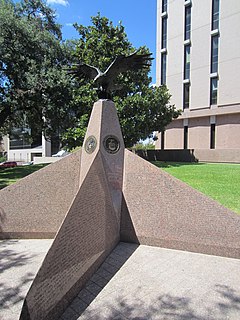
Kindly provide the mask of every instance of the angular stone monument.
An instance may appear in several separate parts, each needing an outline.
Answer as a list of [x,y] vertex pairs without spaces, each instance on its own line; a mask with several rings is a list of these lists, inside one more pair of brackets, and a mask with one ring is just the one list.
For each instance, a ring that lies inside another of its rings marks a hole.
[[124,152],[124,144],[114,104],[107,100],[99,100],[94,105],[83,146],[80,171],[80,186],[73,202],[37,275],[25,299],[20,320],[51,320],[58,319],[69,303],[75,296],[80,289],[118,243],[120,238],[120,223],[122,195]]
[[231,257],[240,258],[240,217],[209,198],[125,149],[115,107],[111,100],[100,100],[94,104],[82,151],[78,190],[49,251],[25,299],[20,320],[57,320],[69,304],[116,245],[120,241],[133,242],[143,244]]
[[[56,235],[54,241],[43,262],[24,301],[20,320],[58,320],[68,305],[118,243],[124,241],[189,251],[240,258],[240,217],[211,199],[125,149],[114,103],[106,99],[102,99],[94,104],[82,150],[45,168],[14,185],[0,191],[0,238],[17,237],[44,237]],[[139,55],[134,52],[131,56],[118,56],[104,73],[93,67],[80,63],[72,73],[86,73],[99,87],[101,97],[109,98],[117,73],[128,69],[135,70],[149,65],[150,55]],[[57,179],[52,181],[52,176]],[[15,201],[10,201],[13,196]]]
[[161,247],[235,258],[240,258],[240,216],[228,209],[224,207],[217,202],[155,166],[125,149],[124,166],[123,197],[121,227],[121,241],[137,243]]
[[43,238],[47,239],[54,238],[70,206],[74,199],[79,187],[80,171],[81,149],[73,154],[63,158],[56,162],[49,165],[38,171],[19,180],[14,184],[0,190],[0,239],[16,238],[25,239],[31,238],[36,239]]

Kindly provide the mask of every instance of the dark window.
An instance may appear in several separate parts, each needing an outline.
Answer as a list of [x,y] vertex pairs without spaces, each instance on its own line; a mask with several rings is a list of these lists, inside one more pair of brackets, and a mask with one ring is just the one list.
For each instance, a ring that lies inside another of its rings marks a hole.
[[211,149],[215,149],[215,124],[211,124],[210,140],[210,147]]
[[42,144],[42,134],[40,131],[39,133],[34,135],[33,137],[31,134],[31,129],[27,128],[13,128],[9,136],[10,140],[10,150],[19,149],[36,148],[34,147],[41,146]]
[[184,149],[187,149],[188,147],[188,126],[184,126]]
[[219,39],[218,35],[214,36],[213,35],[211,42],[211,73],[214,73],[218,71],[218,51],[219,43]]
[[184,83],[183,94],[183,109],[185,109],[189,108],[190,88],[190,84],[188,83]]
[[163,49],[167,48],[167,17],[163,17],[165,18],[162,18],[162,39],[161,48]]
[[212,3],[212,30],[218,29],[219,27],[219,0],[213,0]]
[[169,1],[165,0],[162,0],[162,13],[165,12],[167,12],[167,2]]
[[166,84],[166,69],[167,59],[167,55],[166,53],[162,53],[161,58],[161,85]]
[[188,45],[184,47],[184,79],[190,79],[190,45]]
[[215,105],[217,104],[217,100],[218,84],[218,79],[216,78],[211,78],[210,91],[210,105]]
[[187,6],[186,8],[185,6],[185,31],[184,40],[190,40],[191,34],[191,6]]
[[164,142],[165,138],[165,131],[162,131],[161,134],[161,149],[164,150],[165,146],[165,142],[164,144],[165,140]]

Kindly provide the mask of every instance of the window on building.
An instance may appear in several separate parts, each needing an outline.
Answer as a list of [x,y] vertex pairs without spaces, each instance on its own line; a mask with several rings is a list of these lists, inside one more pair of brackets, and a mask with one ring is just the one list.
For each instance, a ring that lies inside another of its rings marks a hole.
[[190,45],[186,45],[184,48],[184,79],[190,79]]
[[211,124],[210,139],[210,149],[215,149],[215,124]]
[[161,85],[167,84],[166,83],[166,75],[167,59],[167,55],[166,53],[162,53],[161,58]]
[[215,78],[211,78],[210,89],[210,105],[215,105],[217,104],[217,100],[218,84],[218,79],[217,77]]
[[39,133],[34,135],[33,137],[31,134],[31,129],[24,127],[20,127],[22,128],[13,128],[9,136],[10,142],[10,150],[21,149],[32,148],[43,145],[42,144],[42,134],[40,131]]
[[161,149],[164,150],[165,146],[165,142],[164,144],[165,140],[165,131],[162,131],[161,134]]
[[186,6],[185,9],[185,29],[184,40],[190,40],[191,34],[191,6]]
[[217,0],[212,0],[212,30],[215,30],[219,28],[219,2],[221,1]]
[[167,12],[167,2],[169,1],[165,0],[162,0],[162,13]]
[[211,43],[211,73],[215,73],[218,72],[218,53],[219,41],[219,37],[217,34],[216,36],[212,36]]
[[189,108],[190,92],[190,83],[184,83],[183,94],[183,109],[185,109]]
[[188,126],[184,126],[184,149],[187,149],[188,147]]
[[163,49],[167,48],[167,17],[163,17],[162,20],[162,39],[161,48]]

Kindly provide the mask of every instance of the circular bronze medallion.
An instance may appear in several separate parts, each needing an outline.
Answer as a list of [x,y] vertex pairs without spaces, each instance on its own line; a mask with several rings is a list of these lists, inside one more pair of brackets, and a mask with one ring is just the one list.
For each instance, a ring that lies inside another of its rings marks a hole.
[[89,154],[93,153],[96,148],[97,144],[97,141],[95,137],[93,136],[89,136],[86,141],[85,144],[84,149],[85,147],[85,151]]
[[110,136],[106,136],[103,142],[103,143],[105,150],[109,153],[114,154],[118,152],[120,148],[120,142],[117,137],[116,137],[112,135],[108,135]]

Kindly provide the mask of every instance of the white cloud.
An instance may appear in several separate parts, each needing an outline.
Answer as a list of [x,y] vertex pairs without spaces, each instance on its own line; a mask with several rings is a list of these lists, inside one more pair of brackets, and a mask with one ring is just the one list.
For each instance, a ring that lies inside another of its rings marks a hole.
[[72,27],[73,25],[73,23],[66,23],[65,25],[69,27]]
[[69,3],[67,0],[47,0],[47,3],[50,4],[57,4],[66,6],[70,4]]

